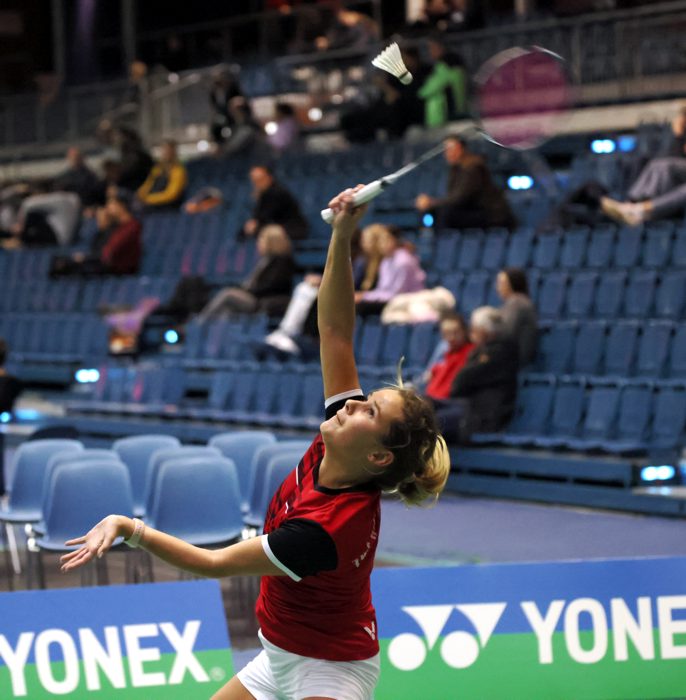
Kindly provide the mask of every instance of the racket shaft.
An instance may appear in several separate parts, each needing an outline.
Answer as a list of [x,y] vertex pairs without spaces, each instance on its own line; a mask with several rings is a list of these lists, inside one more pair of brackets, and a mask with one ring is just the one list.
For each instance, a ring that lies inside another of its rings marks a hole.
[[[369,202],[381,193],[387,184],[382,178],[369,183],[353,195],[353,203],[356,206]],[[327,223],[332,223],[334,218],[334,212],[329,208],[328,208],[321,211],[322,219]]]

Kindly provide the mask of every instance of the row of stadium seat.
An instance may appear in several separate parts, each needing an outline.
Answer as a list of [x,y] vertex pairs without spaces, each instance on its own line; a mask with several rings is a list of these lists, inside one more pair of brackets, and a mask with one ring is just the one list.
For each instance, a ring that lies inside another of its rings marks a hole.
[[686,385],[683,381],[667,382],[616,381],[611,379],[594,379],[590,381],[577,377],[550,378],[532,377],[523,381],[518,396],[514,419],[503,433],[477,435],[474,442],[551,449],[569,449],[577,451],[601,451],[618,454],[671,451],[683,443],[686,420]]

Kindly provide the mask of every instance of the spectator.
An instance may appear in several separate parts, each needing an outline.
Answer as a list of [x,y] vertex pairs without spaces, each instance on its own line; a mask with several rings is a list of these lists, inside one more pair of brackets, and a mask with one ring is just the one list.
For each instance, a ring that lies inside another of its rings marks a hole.
[[440,359],[429,367],[424,378],[426,384],[425,395],[432,399],[449,399],[454,379],[464,366],[470,353],[474,347],[469,338],[469,333],[466,322],[462,316],[454,312],[448,312],[443,315],[440,324],[440,332],[442,341],[445,346],[445,350]]
[[277,224],[284,228],[291,240],[300,240],[306,238],[308,234],[308,224],[300,209],[299,204],[291,193],[277,181],[271,169],[265,165],[257,165],[250,170],[250,177],[253,187],[253,197],[255,201],[252,218],[245,222],[239,234],[240,237],[253,237],[265,226],[269,224]]
[[117,190],[109,194],[106,206],[97,211],[98,232],[91,242],[89,253],[76,253],[68,257],[63,256],[54,258],[51,267],[51,276],[78,275],[134,274],[138,272],[142,255],[142,231],[140,222],[134,217],[131,211],[130,194],[125,190]]
[[145,149],[137,132],[129,127],[113,125],[110,121],[105,120],[100,123],[97,132],[97,136],[104,145],[114,150],[116,157],[108,157],[107,161],[118,163],[116,186],[134,192],[141,186],[146,179],[154,163],[150,155]]
[[11,413],[16,399],[22,391],[23,386],[20,380],[7,372],[5,365],[8,353],[8,347],[6,341],[0,337],[0,413]]
[[605,196],[600,198],[600,208],[606,215],[615,220],[633,226],[639,225],[645,221],[670,217],[682,211],[686,205],[686,106],[682,108],[671,124],[672,139],[669,145],[667,155],[649,160],[627,193],[628,201],[618,201]]
[[176,143],[172,140],[163,142],[159,164],[154,165],[145,181],[137,191],[138,199],[148,208],[152,210],[159,210],[165,208],[179,208],[187,185],[188,179],[187,171],[178,159]]
[[498,309],[486,306],[478,308],[471,314],[470,337],[475,346],[469,355],[465,365],[455,378],[451,387],[449,400],[435,401],[437,418],[447,441],[457,443],[466,442],[473,432],[495,432],[501,430],[512,417],[517,390],[518,346],[507,336],[503,317]]
[[362,13],[341,8],[336,14],[335,21],[325,36],[316,37],[315,47],[320,51],[325,51],[339,49],[360,49],[365,48],[380,38],[379,26],[372,18]]
[[283,227],[278,225],[269,225],[261,228],[257,240],[258,261],[248,278],[238,287],[230,287],[219,291],[201,312],[198,317],[200,321],[204,322],[233,313],[255,313],[261,311],[271,315],[279,315],[284,312],[291,294],[295,264],[293,259],[291,242]]
[[538,334],[538,319],[536,310],[530,298],[526,273],[518,268],[505,268],[498,273],[496,280],[496,290],[503,303],[500,309],[506,334],[516,343],[519,349],[519,364],[522,368],[532,363],[536,357]]
[[224,156],[251,152],[259,154],[266,149],[266,145],[264,131],[253,115],[252,109],[248,101],[243,96],[235,96],[229,102],[229,112],[231,124],[228,136],[222,145],[221,152]]
[[53,191],[74,193],[80,198],[82,206],[87,207],[95,203],[101,184],[99,178],[85,163],[81,149],[74,147],[69,147],[66,156],[68,167],[53,181],[52,186]]
[[64,246],[71,245],[80,220],[81,204],[79,197],[71,192],[39,192],[31,194],[22,200],[16,219],[10,230],[11,238],[5,241],[4,246],[10,248],[26,246],[59,245]]
[[435,37],[430,39],[428,44],[429,52],[434,63],[432,71],[420,87],[417,95],[424,101],[425,111],[424,126],[431,128],[443,126],[448,122],[466,114],[467,110],[467,75],[462,58],[456,54],[448,52],[441,39]]
[[374,288],[367,291],[359,291],[355,292],[356,311],[358,315],[363,316],[379,314],[388,301],[398,294],[423,290],[426,276],[420,265],[418,258],[400,241],[400,231],[395,227],[376,224],[379,237],[379,250],[382,256],[378,270],[378,279]]
[[231,100],[236,97],[243,97],[242,89],[234,72],[230,67],[224,66],[214,74],[209,96],[212,112],[210,127],[210,132],[215,143],[220,146],[230,137],[235,123],[230,110]]
[[278,155],[297,146],[299,139],[299,125],[293,108],[289,103],[279,102],[275,106],[275,127],[273,131],[267,135],[267,141],[276,154]]
[[415,207],[421,212],[432,211],[435,217],[435,227],[440,228],[453,228],[503,226],[511,228],[515,225],[515,220],[504,193],[494,183],[485,161],[482,157],[469,151],[465,140],[459,136],[448,136],[445,140],[445,159],[449,167],[448,186],[446,195],[441,199],[421,193],[415,200]]

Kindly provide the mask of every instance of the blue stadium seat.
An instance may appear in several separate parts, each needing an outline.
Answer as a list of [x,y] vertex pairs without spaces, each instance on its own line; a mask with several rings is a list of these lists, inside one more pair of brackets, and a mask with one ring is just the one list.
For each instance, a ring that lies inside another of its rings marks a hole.
[[536,365],[540,371],[557,375],[563,374],[569,371],[570,364],[575,343],[578,325],[575,321],[563,321],[558,323],[542,325],[539,330],[538,353]]
[[625,271],[611,271],[605,273],[601,276],[597,287],[595,309],[595,316],[602,318],[615,318],[619,316],[624,300],[627,276]]
[[668,366],[667,376],[675,378],[686,378],[686,324],[678,325],[672,341],[672,346]]
[[[280,426],[287,425],[293,421],[293,417],[297,412],[302,400],[303,384],[302,379],[302,375],[292,370],[284,369],[278,379],[276,390],[275,403],[271,418],[267,425]],[[321,399],[319,405],[322,406]]]
[[500,441],[506,445],[519,446],[530,444],[539,436],[545,435],[555,395],[555,384],[552,378],[525,382],[518,392],[514,416],[504,433],[500,437]]
[[607,269],[610,265],[614,249],[615,239],[615,231],[614,226],[603,226],[594,228],[591,234],[586,259],[586,266],[593,268]]
[[645,325],[640,339],[635,373],[642,377],[659,377],[663,375],[671,344],[672,337],[674,333],[674,324],[669,321],[650,321]]
[[614,253],[613,261],[614,267],[625,268],[631,268],[637,266],[640,260],[643,242],[643,230],[639,227],[621,227],[617,235],[617,242]]
[[605,350],[605,345],[607,333],[607,323],[602,320],[591,320],[580,323],[578,333],[575,341],[572,365],[572,371],[577,374],[594,375],[599,373]]
[[502,268],[506,252],[506,248],[508,243],[508,233],[504,229],[503,231],[490,229],[485,236],[480,266],[481,269],[496,271]]
[[686,301],[686,272],[680,271],[670,271],[663,275],[658,287],[655,302],[655,312],[657,316],[672,319],[678,319],[682,318]]
[[598,449],[602,442],[608,438],[614,425],[618,410],[621,392],[620,386],[615,383],[600,383],[600,380],[594,380],[594,384],[590,386],[584,418],[579,437],[566,439],[564,444],[571,449],[581,451]]
[[533,267],[544,270],[550,270],[556,267],[560,251],[561,235],[556,233],[549,233],[539,234],[533,254]]
[[657,395],[655,399],[650,444],[651,449],[659,450],[663,449],[672,450],[682,445],[684,437],[684,427],[686,423],[686,384],[673,382],[659,384]]
[[539,290],[537,307],[540,318],[547,319],[555,319],[560,318],[565,303],[569,276],[566,272],[554,271],[545,275]]
[[534,242],[534,235],[531,229],[519,229],[510,236],[508,249],[507,250],[505,263],[507,267],[515,267],[525,269],[528,267]]
[[567,312],[569,316],[576,318],[586,318],[592,315],[592,309],[595,297],[595,292],[599,274],[596,272],[577,272],[573,277],[567,295]]
[[577,228],[565,231],[563,239],[559,262],[559,266],[566,269],[577,269],[583,267],[586,257],[589,241],[589,232],[587,228]]
[[635,357],[640,326],[639,321],[623,320],[612,324],[607,338],[605,354],[603,365],[605,374],[617,377],[625,377],[630,376]]
[[406,367],[424,368],[435,346],[436,323],[431,322],[415,324],[412,328],[407,349]]
[[643,318],[648,316],[652,309],[657,281],[657,275],[655,271],[649,270],[637,270],[632,273],[629,279],[625,295],[625,299],[624,312],[626,316]]
[[438,233],[436,239],[434,258],[432,268],[438,273],[453,271],[456,267],[460,243],[460,236],[458,232],[454,231],[445,230]]
[[240,538],[243,529],[240,487],[233,460],[220,456],[202,456],[193,458],[169,459],[160,465],[154,485],[154,491],[151,495],[151,506],[147,516],[149,525],[197,546],[214,546],[235,541]]
[[536,437],[533,442],[537,447],[551,448],[564,446],[567,440],[572,439],[577,436],[585,405],[585,383],[577,379],[561,379],[556,388],[551,417],[546,434]]
[[130,477],[134,504],[134,512],[139,516],[144,513],[146,492],[149,476],[150,457],[159,450],[180,447],[180,442],[175,436],[169,435],[149,434],[128,437],[117,440],[112,444],[112,449],[119,458],[128,468]]
[[671,222],[656,222],[648,225],[646,232],[645,240],[642,258],[643,265],[647,267],[662,268],[670,263],[671,251],[674,238],[673,225]]
[[376,318],[368,318],[361,324],[362,326],[357,354],[357,360],[361,366],[376,366],[383,341],[385,327]]
[[266,431],[245,430],[228,433],[222,433],[211,438],[207,445],[219,449],[223,456],[230,459],[234,462],[241,492],[242,510],[247,513],[249,505],[250,488],[254,479],[251,469],[255,452],[260,446],[273,444],[277,441],[273,433]]
[[646,450],[647,444],[647,438],[653,407],[654,390],[651,383],[633,383],[625,386],[621,394],[616,427],[611,439],[602,441],[600,447],[607,452],[620,454]]
[[460,270],[470,272],[478,268],[481,260],[484,235],[482,231],[467,230],[463,233],[459,255],[457,262],[457,269]]
[[178,415],[184,415],[195,419],[204,420],[223,420],[225,412],[231,399],[235,384],[237,374],[236,370],[227,370],[214,373],[210,387],[207,404],[199,407],[187,407],[180,410]]
[[686,267],[686,225],[682,224],[677,230],[673,247],[671,263],[675,266],[680,267]]
[[412,326],[405,324],[391,324],[386,327],[386,331],[384,340],[379,358],[379,364],[384,370],[390,366],[395,367],[402,356],[406,355],[406,349],[408,344],[409,334]]
[[485,304],[488,292],[490,280],[489,273],[481,271],[474,271],[467,275],[462,290],[462,296],[456,300],[461,313],[468,318],[475,309]]

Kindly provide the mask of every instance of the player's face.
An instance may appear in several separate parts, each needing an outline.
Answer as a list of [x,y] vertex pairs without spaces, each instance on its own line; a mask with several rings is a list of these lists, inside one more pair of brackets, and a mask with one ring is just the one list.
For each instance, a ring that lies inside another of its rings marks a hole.
[[330,419],[321,424],[321,432],[327,446],[335,449],[344,450],[351,459],[362,459],[379,450],[385,450],[382,441],[383,437],[388,434],[392,422],[403,419],[403,399],[401,393],[389,388],[372,392],[365,401],[350,400]]

